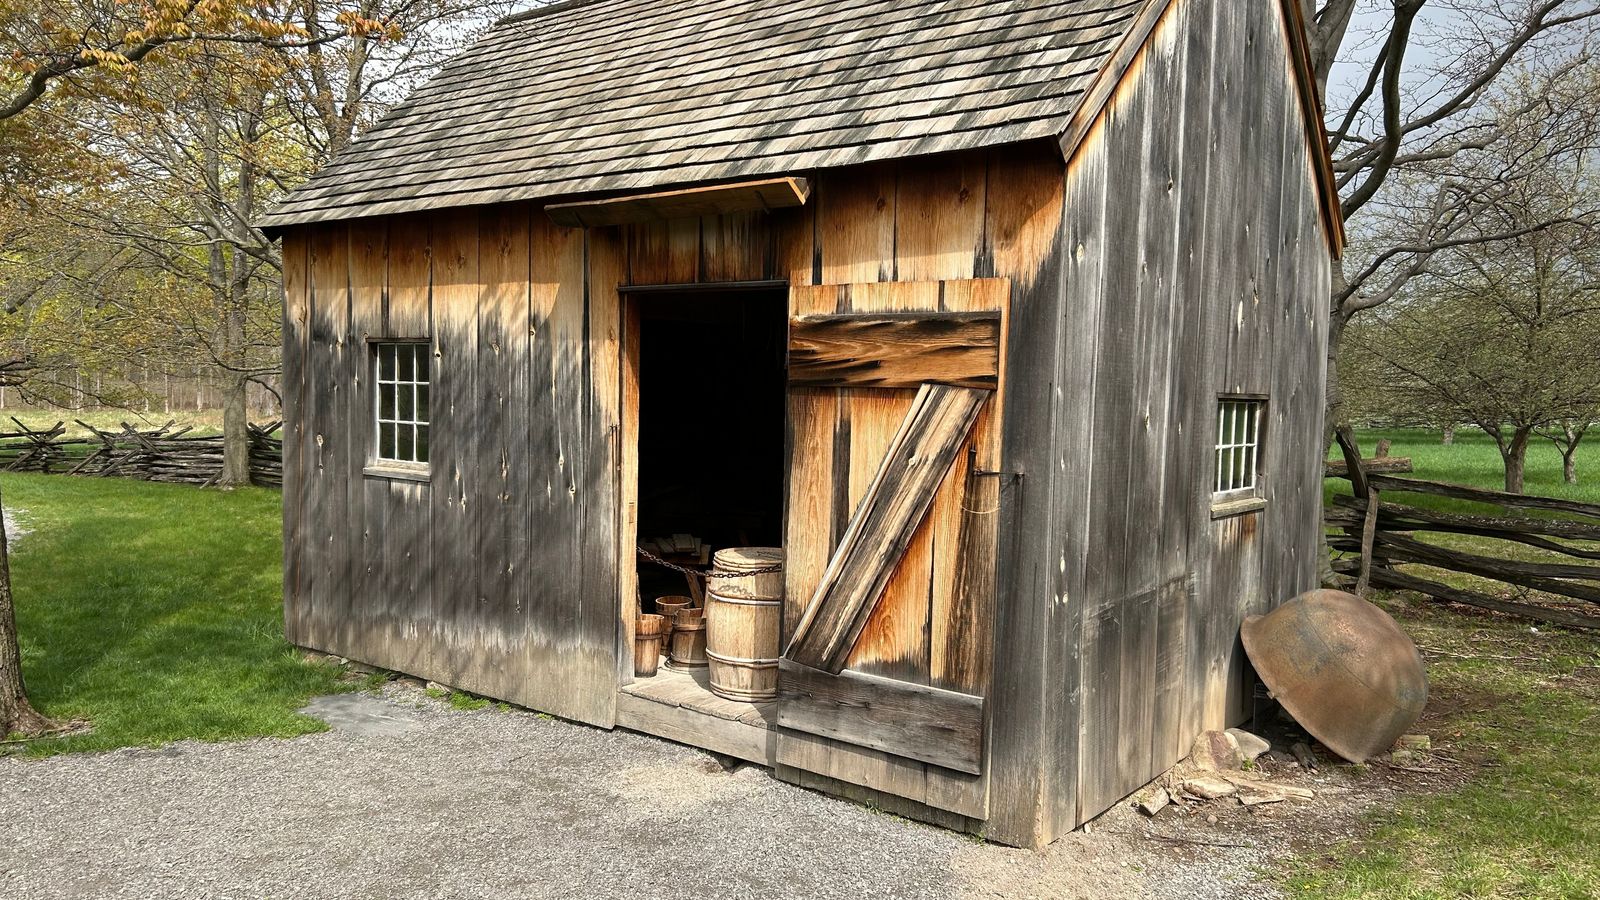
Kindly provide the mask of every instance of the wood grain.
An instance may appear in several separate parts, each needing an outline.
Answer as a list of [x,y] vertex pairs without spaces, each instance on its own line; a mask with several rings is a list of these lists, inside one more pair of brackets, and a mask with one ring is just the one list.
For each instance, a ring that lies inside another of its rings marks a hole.
[[989,392],[972,389],[931,385],[922,388],[863,499],[798,627],[784,657],[812,667],[835,673],[842,670],[852,647],[931,504],[933,491],[949,471]]
[[798,387],[858,387],[914,389],[927,382],[993,390],[998,386],[1001,313],[996,312],[861,314],[799,317],[790,322],[789,383]]
[[983,698],[847,670],[835,676],[785,659],[780,664],[779,724],[784,727],[839,740],[975,775],[982,771]]

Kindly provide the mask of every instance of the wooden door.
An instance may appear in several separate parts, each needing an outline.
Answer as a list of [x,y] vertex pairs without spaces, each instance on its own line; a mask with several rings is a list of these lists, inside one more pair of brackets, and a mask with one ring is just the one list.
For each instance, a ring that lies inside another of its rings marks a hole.
[[1005,320],[1010,288],[1006,279],[795,287],[791,292],[789,488],[786,529],[785,651],[780,666],[778,769],[780,776],[826,789],[855,784],[972,818],[987,818],[986,707],[993,628]]

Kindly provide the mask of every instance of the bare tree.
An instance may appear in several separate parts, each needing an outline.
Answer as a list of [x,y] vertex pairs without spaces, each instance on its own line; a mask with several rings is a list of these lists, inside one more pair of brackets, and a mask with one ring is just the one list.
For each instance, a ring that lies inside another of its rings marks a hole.
[[[1592,59],[1589,46],[1600,10],[1592,0],[1301,0],[1308,26],[1315,76],[1328,119],[1343,218],[1353,241],[1345,259],[1335,261],[1330,316],[1328,435],[1343,418],[1339,354],[1352,317],[1395,299],[1445,251],[1472,245],[1490,245],[1558,222],[1524,222],[1507,232],[1491,216],[1508,185],[1538,173],[1548,161],[1539,151],[1513,159],[1489,178],[1470,161],[1475,155],[1492,151],[1507,138],[1506,120],[1538,110],[1541,98],[1588,71]],[[1405,229],[1367,227],[1367,220],[1392,201],[1389,190],[1409,177],[1431,195],[1420,201],[1415,190],[1409,192]],[[1530,81],[1529,110],[1512,116],[1488,103],[1512,74]],[[1330,95],[1330,81],[1336,62],[1353,62],[1369,54],[1362,76],[1346,95]],[[1352,27],[1358,12],[1386,13],[1383,26],[1372,32]],[[1474,177],[1450,177],[1452,166]]]

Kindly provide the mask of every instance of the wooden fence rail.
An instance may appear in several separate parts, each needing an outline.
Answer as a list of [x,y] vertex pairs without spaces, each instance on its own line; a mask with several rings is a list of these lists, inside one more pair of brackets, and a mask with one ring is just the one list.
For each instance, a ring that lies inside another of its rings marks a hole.
[[[1352,482],[1354,497],[1336,497],[1326,512],[1326,522],[1339,532],[1329,539],[1332,549],[1355,555],[1335,562],[1334,571],[1355,577],[1358,594],[1374,586],[1415,591],[1442,599],[1570,627],[1600,629],[1600,615],[1516,601],[1442,583],[1398,570],[1397,565],[1418,565],[1469,575],[1564,598],[1600,605],[1600,505],[1543,497],[1535,497],[1376,473],[1370,460],[1362,460],[1351,431],[1342,428],[1337,436],[1346,460],[1340,472]],[[1534,562],[1495,554],[1491,543],[1480,552],[1467,552],[1419,539],[1418,534],[1468,535],[1538,549],[1548,558]],[[1502,511],[1496,515],[1446,512],[1383,500],[1401,493],[1430,495],[1493,505]]]
[[[90,436],[67,438],[63,421],[47,429],[31,429],[13,417],[17,431],[0,432],[0,470],[101,477],[128,477],[142,480],[212,485],[221,477],[223,464],[223,438],[219,435],[193,435],[190,428],[175,429],[173,421],[155,429],[139,430],[124,422],[118,431],[104,430],[77,421]],[[263,425],[249,425],[251,481],[260,486],[282,487],[282,440],[273,436],[282,423],[274,422]]]

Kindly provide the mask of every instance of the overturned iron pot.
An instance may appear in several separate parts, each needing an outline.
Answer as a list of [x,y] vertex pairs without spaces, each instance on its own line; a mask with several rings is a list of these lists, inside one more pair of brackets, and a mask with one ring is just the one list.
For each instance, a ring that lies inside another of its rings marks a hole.
[[1274,698],[1312,735],[1344,759],[1358,763],[1387,751],[1419,718],[1427,700],[1428,687],[1424,664],[1414,643],[1385,611],[1349,593],[1317,589],[1297,597],[1267,615],[1246,618],[1241,635],[1248,656]]

